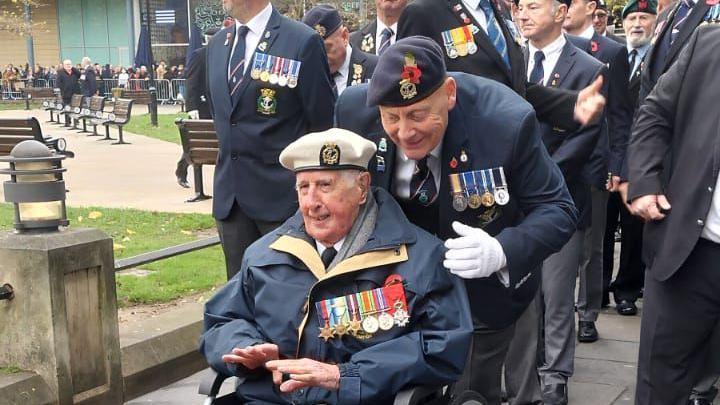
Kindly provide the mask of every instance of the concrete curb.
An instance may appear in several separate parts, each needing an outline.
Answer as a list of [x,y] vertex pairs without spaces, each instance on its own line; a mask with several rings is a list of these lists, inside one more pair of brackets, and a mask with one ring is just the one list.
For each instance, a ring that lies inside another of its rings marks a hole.
[[25,372],[10,374],[0,374],[0,405],[47,405],[52,404],[53,396],[48,386],[40,376],[34,373]]

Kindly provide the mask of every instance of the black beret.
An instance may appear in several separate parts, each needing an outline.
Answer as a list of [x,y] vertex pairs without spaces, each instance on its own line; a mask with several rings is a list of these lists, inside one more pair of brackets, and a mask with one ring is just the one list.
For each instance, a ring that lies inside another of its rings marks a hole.
[[442,50],[434,40],[423,36],[411,36],[400,40],[388,47],[379,58],[376,68],[370,82],[367,97],[367,106],[379,105],[386,106],[403,106],[413,104],[420,101],[430,95],[444,83],[446,76],[446,67]]
[[320,36],[324,39],[328,38],[331,35],[342,25],[342,20],[338,11],[333,7],[329,5],[318,5],[309,10],[304,16],[302,20],[305,24],[316,30]]

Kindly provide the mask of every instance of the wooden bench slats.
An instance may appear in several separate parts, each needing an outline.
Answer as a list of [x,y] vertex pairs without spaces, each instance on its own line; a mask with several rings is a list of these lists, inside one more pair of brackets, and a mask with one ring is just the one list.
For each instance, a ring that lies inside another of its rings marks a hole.
[[187,141],[189,142],[191,150],[199,148],[211,148],[217,150],[219,146],[217,142],[216,141],[202,140],[191,140]]
[[36,138],[31,133],[25,136],[7,136],[3,134],[0,134],[0,144],[13,144],[13,145],[21,142],[25,140],[29,140],[34,139]]
[[8,155],[15,146],[22,141],[34,139],[40,142],[45,142],[40,125],[36,118],[30,118],[28,119],[0,119],[0,156]]

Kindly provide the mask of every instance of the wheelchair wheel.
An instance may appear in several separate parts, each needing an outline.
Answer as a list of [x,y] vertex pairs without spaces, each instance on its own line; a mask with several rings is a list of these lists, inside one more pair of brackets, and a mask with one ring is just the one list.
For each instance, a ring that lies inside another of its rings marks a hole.
[[469,391],[465,391],[454,397],[450,403],[450,405],[487,405],[487,402],[483,396],[476,392],[468,390]]

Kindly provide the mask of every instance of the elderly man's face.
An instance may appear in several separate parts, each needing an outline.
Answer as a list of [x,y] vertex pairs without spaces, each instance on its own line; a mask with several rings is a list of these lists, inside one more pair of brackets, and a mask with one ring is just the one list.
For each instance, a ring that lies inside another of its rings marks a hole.
[[72,69],[72,62],[70,61],[64,61],[63,64],[64,69],[68,70],[68,71]]
[[563,4],[556,5],[554,0],[520,0],[518,4],[517,15],[520,27],[523,37],[531,41],[538,42],[542,42],[546,40],[553,39],[553,31],[556,32],[555,37],[557,37],[557,31],[564,21],[567,10],[567,6]]
[[407,5],[407,0],[375,0],[376,9],[389,13],[398,14],[402,12]]
[[449,111],[455,106],[456,96],[456,84],[453,78],[447,78],[444,83],[434,93],[417,103],[401,107],[392,107],[380,106],[382,124],[385,131],[391,139],[409,159],[419,160],[427,156],[441,142],[447,128]]
[[649,43],[653,34],[654,24],[655,26],[656,16],[652,14],[643,12],[634,12],[628,14],[623,21],[623,26],[629,45],[634,48],[637,48]]
[[345,26],[340,26],[334,33],[324,40],[325,49],[327,54],[330,72],[334,73],[338,71],[344,62],[347,54],[347,46],[349,39],[349,32]]
[[358,215],[360,206],[366,202],[370,182],[369,173],[350,170],[339,171],[335,170],[312,170],[296,173],[296,185],[300,210],[303,216],[305,229],[309,236],[326,246],[331,246],[347,235]]

